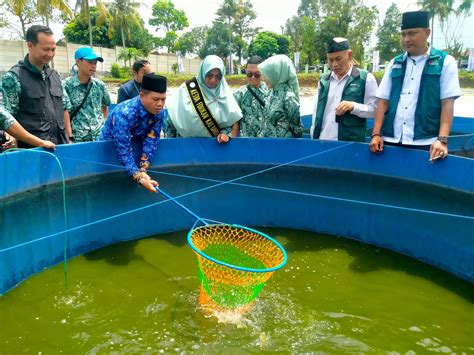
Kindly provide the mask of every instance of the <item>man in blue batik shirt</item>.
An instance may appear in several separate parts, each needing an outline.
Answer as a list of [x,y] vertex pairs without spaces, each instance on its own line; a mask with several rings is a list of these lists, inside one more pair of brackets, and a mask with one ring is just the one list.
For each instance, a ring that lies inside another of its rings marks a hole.
[[[118,104],[115,108],[108,116],[105,124],[101,132],[99,140],[113,140],[116,146],[117,156],[129,175],[139,184],[152,192],[156,192],[157,182],[151,179],[146,172],[153,158],[156,151],[164,119],[166,118],[167,111],[164,107],[166,98],[167,78],[153,74],[146,74],[143,78],[140,94],[136,97]],[[142,153],[139,164],[135,162],[132,150],[132,140],[137,140],[142,142]]]

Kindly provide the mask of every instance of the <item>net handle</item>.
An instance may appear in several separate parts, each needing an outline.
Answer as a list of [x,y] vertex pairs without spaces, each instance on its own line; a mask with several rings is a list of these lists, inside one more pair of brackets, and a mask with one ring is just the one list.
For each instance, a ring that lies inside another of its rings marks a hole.
[[208,224],[207,222],[195,213],[185,206],[179,202],[177,200],[167,193],[161,188],[157,187],[156,190],[161,194],[170,200],[194,217],[204,225],[207,226]]

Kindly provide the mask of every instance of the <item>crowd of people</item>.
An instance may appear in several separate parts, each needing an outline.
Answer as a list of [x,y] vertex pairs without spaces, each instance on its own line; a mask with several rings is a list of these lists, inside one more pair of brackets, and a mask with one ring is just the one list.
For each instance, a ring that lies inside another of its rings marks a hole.
[[[224,62],[217,56],[209,55],[202,61],[197,76],[183,83],[175,94],[166,102],[167,78],[153,73],[150,63],[146,60],[137,61],[133,66],[134,77],[119,89],[117,106],[109,112],[110,96],[104,83],[95,77],[97,62],[104,60],[88,47],[79,48],[75,53],[75,74],[63,80],[49,64],[54,57],[56,47],[53,33],[47,26],[35,25],[29,28],[26,36],[28,54],[3,76],[0,93],[0,141],[3,149],[16,146],[26,148],[35,146],[54,149],[56,144],[102,140],[114,140],[118,158],[132,178],[150,191],[156,191],[157,183],[147,173],[161,137],[214,137],[219,144],[228,143],[232,137],[302,138],[303,128],[300,118],[299,87],[294,65],[286,55],[275,55],[265,60],[257,56],[249,58],[246,70],[247,84],[232,93],[224,76]],[[331,39],[327,46],[327,57],[330,73],[321,75],[315,100],[310,134],[312,139],[365,142],[368,117],[375,117],[369,148],[372,153],[382,153],[385,144],[430,150],[430,160],[447,157],[448,151],[448,138],[453,118],[454,101],[461,95],[455,59],[445,52],[431,47],[428,42],[430,33],[428,12],[414,11],[402,14],[401,42],[405,51],[390,61],[379,87],[373,75],[358,67],[353,59],[349,40],[340,37]],[[141,156],[138,163],[134,160],[131,147],[134,140],[141,142]]]

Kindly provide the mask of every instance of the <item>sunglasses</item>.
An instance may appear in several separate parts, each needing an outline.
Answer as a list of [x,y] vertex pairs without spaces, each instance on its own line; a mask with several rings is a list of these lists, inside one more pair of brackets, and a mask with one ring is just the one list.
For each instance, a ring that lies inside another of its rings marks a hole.
[[261,77],[261,73],[257,72],[247,72],[246,75],[249,79],[250,78],[253,76],[257,79],[259,79]]

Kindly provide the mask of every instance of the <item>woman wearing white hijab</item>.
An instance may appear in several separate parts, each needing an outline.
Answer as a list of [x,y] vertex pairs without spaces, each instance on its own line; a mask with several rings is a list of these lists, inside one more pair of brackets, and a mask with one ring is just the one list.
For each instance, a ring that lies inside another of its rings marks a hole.
[[271,90],[266,98],[265,105],[265,116],[264,127],[261,132],[261,136],[265,137],[298,138],[302,137],[303,128],[300,119],[299,86],[295,69],[291,60],[285,55],[276,55],[269,58],[257,66],[262,74],[267,85]]
[[[218,143],[225,143],[229,141],[229,135],[231,132],[233,124],[242,118],[242,113],[223,75],[224,71],[224,65],[222,59],[214,55],[208,55],[201,63],[198,74],[196,77],[180,86],[177,93],[171,97],[170,103],[168,107],[169,116],[166,131],[166,137],[217,137]],[[211,115],[214,121],[208,119]]]

